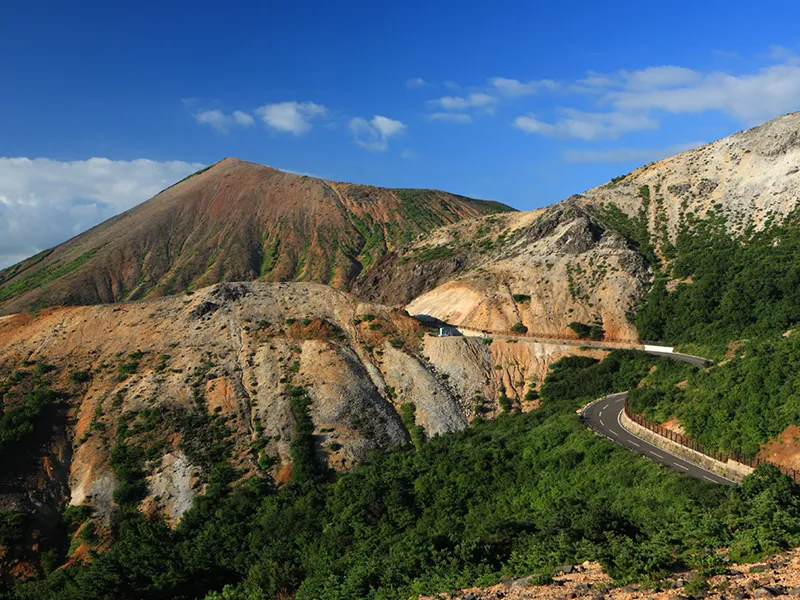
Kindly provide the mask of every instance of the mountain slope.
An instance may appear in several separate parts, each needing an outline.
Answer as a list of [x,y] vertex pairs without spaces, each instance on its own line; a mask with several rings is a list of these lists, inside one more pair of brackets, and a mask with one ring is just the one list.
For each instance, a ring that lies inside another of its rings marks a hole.
[[774,119],[754,128],[737,133],[712,143],[642,167],[629,174],[579,195],[580,202],[596,210],[613,206],[623,211],[631,219],[644,221],[656,245],[672,240],[690,217],[702,219],[712,215],[724,216],[730,234],[741,234],[750,230],[759,230],[769,223],[781,221],[795,209],[800,199],[800,111]]
[[171,294],[224,281],[316,281],[344,288],[383,253],[413,239],[419,234],[465,218],[513,210],[499,203],[474,200],[433,190],[389,189],[333,182],[288,173],[235,159],[226,159],[162,191],[152,199],[64,243],[0,272],[0,315],[47,306],[123,301]]
[[354,284],[353,292],[373,301],[405,306],[411,314],[425,314],[455,324],[479,329],[508,330],[519,322],[532,333],[557,337],[574,336],[570,323],[602,327],[608,340],[633,340],[639,337],[631,318],[647,291],[658,264],[672,257],[678,232],[713,217],[722,219],[728,235],[743,235],[782,221],[797,208],[800,197],[800,113],[794,113],[697,149],[643,167],[630,174],[539,211],[486,217],[446,226],[401,251],[388,253]]
[[[536,395],[526,398],[526,391],[540,386],[550,364],[569,354],[603,357],[604,351],[497,340],[488,345],[475,338],[441,338],[426,334],[420,323],[399,311],[363,302],[346,293],[315,283],[223,283],[184,296],[113,305],[56,308],[0,318],[0,402],[4,417],[0,427],[0,511],[87,504],[107,518],[120,500],[114,493],[125,482],[113,455],[120,443],[148,452],[136,467],[148,481],[140,496],[141,508],[176,520],[202,490],[222,456],[243,473],[258,473],[284,483],[297,460],[292,446],[298,435],[297,393],[309,401],[311,445],[320,462],[336,470],[349,470],[375,448],[387,448],[406,442],[414,425],[426,437],[463,429],[472,418],[499,414],[501,400],[523,410],[536,407]],[[411,422],[403,412],[411,407]]]

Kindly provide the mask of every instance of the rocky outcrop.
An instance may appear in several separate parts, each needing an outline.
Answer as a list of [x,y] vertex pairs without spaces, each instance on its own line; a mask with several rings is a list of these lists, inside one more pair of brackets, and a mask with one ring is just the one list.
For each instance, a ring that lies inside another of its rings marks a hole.
[[[497,600],[550,600],[558,598],[584,600],[686,600],[700,597],[710,600],[720,600],[754,598],[795,598],[800,596],[800,551],[794,550],[778,554],[759,564],[734,564],[724,569],[724,573],[706,577],[695,571],[677,572],[664,579],[649,585],[645,583],[621,586],[613,581],[603,570],[599,563],[587,561],[579,565],[565,565],[552,571],[552,582],[544,585],[536,585],[536,579],[547,579],[541,576],[531,576],[505,580],[501,583],[487,588],[474,588],[429,596],[420,596],[420,600]],[[697,596],[697,581],[706,581],[708,589]]]
[[493,331],[506,331],[519,322],[533,335],[562,338],[576,337],[568,325],[574,321],[590,324],[601,323],[609,341],[630,341],[638,339],[628,317],[647,288],[651,274],[647,264],[626,238],[604,225],[575,198],[547,209],[525,213],[491,216],[442,228],[400,255],[391,257],[376,265],[353,289],[355,293],[374,300],[404,306],[410,314],[429,316],[454,325]]

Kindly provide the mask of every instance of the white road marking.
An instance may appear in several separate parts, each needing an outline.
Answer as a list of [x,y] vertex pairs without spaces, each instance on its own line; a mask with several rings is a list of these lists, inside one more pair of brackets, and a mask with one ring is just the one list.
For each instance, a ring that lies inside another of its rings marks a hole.
[[[622,430],[623,430],[634,435],[623,426],[621,422],[621,418],[624,409],[619,412],[617,419],[618,424]],[[690,462],[695,468],[715,475],[716,474],[701,466]],[[716,475],[724,480],[735,484],[736,482],[725,477]],[[676,458],[680,458],[678,456],[667,450],[663,450],[668,454]],[[638,446],[639,445],[632,441],[630,442]],[[714,480],[710,480],[716,483],[719,483]]]
[[688,468],[684,466],[677,463],[674,463],[674,466],[678,468],[682,469],[686,471],[688,471]]
[[602,419],[600,421],[601,426],[605,427],[605,425]]
[[664,458],[663,456],[651,450],[651,454],[659,458]]
[[608,402],[607,404],[603,406],[603,409],[607,409],[609,405]]
[[603,417],[602,416],[603,411],[601,410],[598,415],[599,417]]
[[631,444],[636,445],[634,446],[640,447],[640,444],[634,441],[630,440],[629,440]]
[[705,479],[711,482],[717,483],[715,481],[715,480],[708,477],[704,475],[705,476],[701,476]]
[[609,430],[609,433],[615,436],[618,436],[618,434],[612,430]]

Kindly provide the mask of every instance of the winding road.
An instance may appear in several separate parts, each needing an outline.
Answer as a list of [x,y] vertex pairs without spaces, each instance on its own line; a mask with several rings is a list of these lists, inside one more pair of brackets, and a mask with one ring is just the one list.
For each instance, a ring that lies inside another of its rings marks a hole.
[[730,486],[736,485],[735,482],[677,456],[638,437],[623,427],[621,423],[621,418],[628,392],[622,392],[602,398],[587,406],[583,413],[584,420],[590,428],[627,449],[679,472],[707,482]]
[[[735,482],[658,447],[635,435],[622,426],[620,418],[629,392],[621,392],[597,400],[584,408],[582,415],[583,421],[589,428],[629,450],[674,470],[707,482],[728,486],[738,485]],[[643,345],[635,344],[612,344],[600,342],[593,342],[592,347],[607,349],[622,348],[640,350],[652,355],[679,361],[701,368],[713,362],[705,358],[679,353],[644,349]],[[585,345],[586,341],[548,339],[521,335],[513,336],[490,333],[492,338],[567,345]]]

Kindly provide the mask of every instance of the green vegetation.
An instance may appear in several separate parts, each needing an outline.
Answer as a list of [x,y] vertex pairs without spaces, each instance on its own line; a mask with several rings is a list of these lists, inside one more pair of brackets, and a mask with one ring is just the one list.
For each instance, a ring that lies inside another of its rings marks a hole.
[[[604,394],[633,387],[661,360],[630,352],[615,352],[603,361],[574,357],[560,361],[542,387],[542,409],[524,414],[511,414],[492,421],[478,421],[469,429],[372,456],[354,471],[334,478],[314,465],[308,402],[301,388],[290,390],[297,431],[291,448],[296,468],[291,482],[277,490],[265,480],[251,478],[229,487],[230,474],[216,478],[175,530],[135,513],[125,514],[115,529],[116,543],[87,564],[58,569],[45,578],[17,585],[9,595],[15,599],[139,597],[278,598],[403,598],[528,574],[545,583],[555,566],[597,559],[620,582],[666,575],[673,568],[718,568],[730,560],[751,560],[799,543],[800,491],[772,468],[761,468],[739,488],[727,489],[684,477],[641,458],[587,431],[574,412],[580,404]],[[120,464],[136,463],[138,457],[126,457]],[[401,409],[408,420],[413,408]]]
[[290,402],[291,411],[295,421],[295,430],[290,449],[293,463],[292,477],[294,481],[309,481],[319,472],[316,462],[315,453],[315,446],[313,436],[314,427],[309,411],[310,399],[302,387],[289,386]]
[[513,410],[513,403],[511,399],[507,396],[505,387],[501,387],[498,394],[498,403],[504,412],[508,413]]
[[84,383],[89,381],[91,377],[90,373],[86,371],[75,371],[70,374],[70,378],[73,383],[78,384]]
[[[645,302],[638,312],[636,322],[641,338],[680,344],[690,342],[723,346],[730,340],[781,333],[800,321],[800,215],[791,215],[784,224],[770,226],[760,232],[749,233],[741,240],[727,234],[724,220],[716,217],[701,221],[688,217],[687,224],[677,236],[674,260],[661,270]],[[667,283],[671,278],[679,282],[673,291],[668,291]]]
[[26,400],[22,403],[6,410],[0,418],[0,456],[10,446],[22,440],[29,435],[34,432],[38,418],[46,406],[57,401],[58,397],[56,393],[48,389],[35,389],[27,394]]
[[424,429],[422,426],[416,423],[416,406],[412,403],[405,403],[399,406],[399,412],[402,420],[409,434],[414,447],[418,450],[422,450],[422,445],[426,439]]
[[0,547],[7,547],[20,543],[25,535],[28,524],[28,515],[23,512],[11,510],[0,510]]
[[[722,360],[722,364],[703,372],[674,366],[662,368],[647,378],[646,385],[631,392],[631,408],[658,422],[677,417],[690,437],[712,448],[755,456],[765,442],[776,437],[791,424],[800,424],[800,407],[796,391],[800,385],[797,373],[800,366],[800,342],[793,336],[782,336],[800,321],[800,218],[794,213],[781,224],[768,224],[760,233],[748,229],[739,237],[731,237],[722,218],[714,215],[702,222],[688,213],[674,243],[672,261],[660,267],[654,285],[635,318],[641,339],[678,344],[682,350]],[[723,359],[730,343],[741,339]]]
[[25,293],[48,283],[60,277],[76,270],[94,256],[94,255],[100,248],[95,248],[64,264],[53,264],[49,265],[7,284],[0,288],[0,302]]
[[579,322],[572,322],[567,325],[577,336],[580,339],[602,340],[605,333],[601,325],[595,324],[589,325]]
[[739,348],[734,357],[724,364],[707,370],[682,369],[678,366],[664,367],[647,379],[647,385],[632,391],[631,406],[633,410],[644,413],[649,419],[661,422],[672,417],[679,418],[688,434],[705,445],[722,450],[740,452],[754,457],[763,443],[777,436],[790,424],[800,424],[800,400],[796,392],[800,387],[800,334],[787,337],[752,341]]
[[520,303],[530,302],[531,301],[531,297],[530,295],[522,294],[514,294],[513,293],[512,298],[515,302],[519,304]]
[[511,332],[515,333],[516,334],[525,334],[528,332],[528,328],[520,322],[516,322],[511,328]]
[[631,243],[644,257],[650,265],[657,266],[659,262],[649,230],[648,222],[649,188],[646,198],[643,194],[643,201],[642,207],[636,216],[631,218],[617,206],[613,204],[607,204],[600,209],[600,216],[603,222],[610,228],[625,236]]

